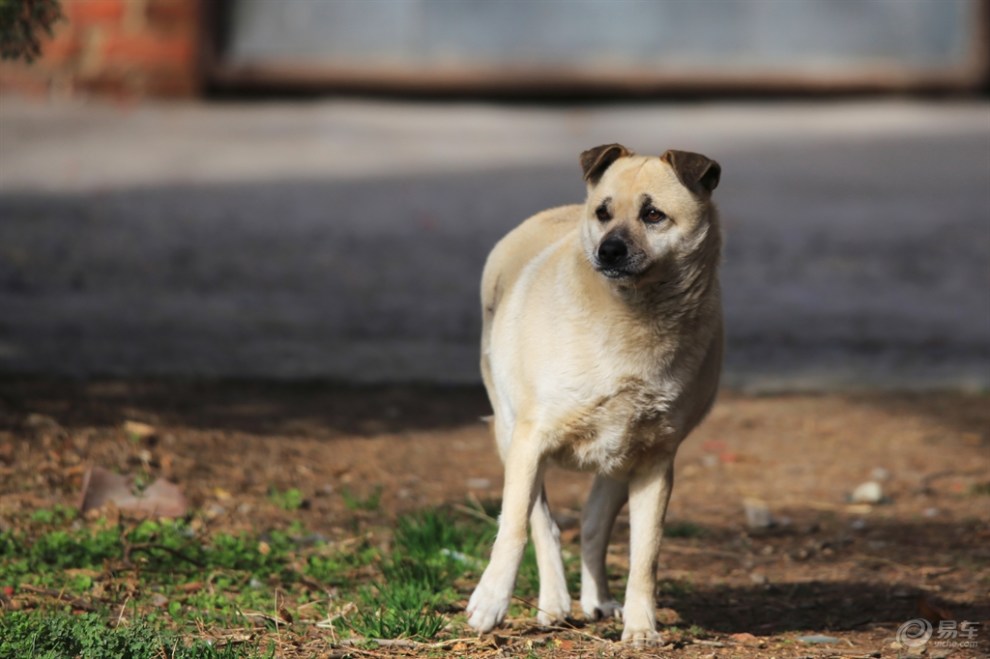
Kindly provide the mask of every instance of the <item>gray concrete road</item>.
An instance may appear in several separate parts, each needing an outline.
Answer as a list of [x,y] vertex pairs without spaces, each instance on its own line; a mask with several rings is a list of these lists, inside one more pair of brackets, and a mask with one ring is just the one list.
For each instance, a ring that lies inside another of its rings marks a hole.
[[0,373],[57,375],[163,375],[477,382],[478,278],[487,250],[515,223],[543,208],[582,199],[577,153],[588,147],[613,140],[652,154],[671,147],[704,152],[724,164],[718,193],[728,240],[723,274],[728,330],[727,382],[746,388],[990,387],[990,105],[983,103],[860,102],[637,105],[545,108],[343,101],[197,105],[149,105],[126,109],[102,106],[36,105],[4,97],[0,103]]

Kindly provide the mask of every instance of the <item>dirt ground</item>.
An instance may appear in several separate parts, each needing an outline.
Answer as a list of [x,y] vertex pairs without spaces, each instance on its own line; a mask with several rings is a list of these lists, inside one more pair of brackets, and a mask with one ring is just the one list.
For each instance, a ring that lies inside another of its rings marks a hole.
[[[897,657],[911,654],[894,640],[899,625],[923,616],[942,628],[977,621],[976,647],[964,647],[960,636],[927,645],[925,656],[986,656],[990,642],[990,395],[954,393],[754,396],[725,391],[709,418],[681,448],[661,559],[658,604],[662,621],[705,630],[682,642],[668,633],[669,644],[655,655],[601,647],[611,623],[589,623],[565,646],[545,650],[547,656],[767,657]],[[0,381],[0,519],[24,510],[76,502],[86,467],[101,466],[126,473],[142,469],[178,483],[195,508],[220,513],[229,528],[256,530],[279,525],[280,509],[270,503],[269,491],[298,488],[306,498],[299,515],[307,529],[330,539],[350,533],[354,516],[386,535],[395,515],[431,506],[499,498],[502,469],[485,425],[478,418],[489,410],[481,388],[387,387],[352,388],[323,384],[162,381],[106,381],[82,383],[10,379]],[[580,508],[589,476],[553,470],[547,492],[568,548],[577,543]],[[628,519],[622,514],[609,556],[610,577],[621,584],[627,564]],[[121,427],[128,420],[152,424],[158,431],[154,442],[133,442]],[[850,493],[867,480],[881,485],[880,503],[852,503]],[[514,619],[495,638],[538,635],[534,619]],[[755,510],[765,504],[773,523],[763,528],[747,525],[746,503]],[[380,487],[381,499],[376,509],[355,511],[345,497],[371,497]],[[828,637],[826,644],[801,640],[810,634]]]

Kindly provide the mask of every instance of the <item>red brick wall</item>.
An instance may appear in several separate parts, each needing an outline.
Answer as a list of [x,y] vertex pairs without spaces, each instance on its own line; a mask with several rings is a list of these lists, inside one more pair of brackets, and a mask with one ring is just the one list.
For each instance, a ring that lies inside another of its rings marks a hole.
[[199,93],[201,78],[199,51],[203,26],[200,0],[62,0],[64,19],[56,24],[53,38],[43,40],[41,57],[31,64],[6,62],[0,63],[0,91],[7,92],[12,90],[35,95],[106,94],[123,98],[146,96],[187,97]]

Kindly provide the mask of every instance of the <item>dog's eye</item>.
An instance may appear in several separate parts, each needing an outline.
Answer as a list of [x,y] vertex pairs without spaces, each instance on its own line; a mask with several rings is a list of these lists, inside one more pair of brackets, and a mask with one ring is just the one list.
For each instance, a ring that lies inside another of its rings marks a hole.
[[607,207],[603,204],[596,209],[595,214],[598,220],[602,222],[606,222],[612,219],[611,213],[609,211]]
[[649,208],[644,210],[642,218],[644,222],[653,223],[657,223],[667,218],[666,214],[659,210],[654,208]]

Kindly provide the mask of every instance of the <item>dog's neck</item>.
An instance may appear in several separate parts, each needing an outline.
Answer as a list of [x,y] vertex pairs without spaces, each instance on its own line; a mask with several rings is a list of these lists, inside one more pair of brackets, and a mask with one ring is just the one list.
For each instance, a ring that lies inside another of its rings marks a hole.
[[589,267],[587,268],[593,276],[593,286],[606,290],[613,299],[617,299],[639,320],[665,334],[678,331],[690,331],[697,321],[718,310],[720,299],[718,273],[721,254],[721,237],[717,221],[712,221],[704,235],[699,236],[692,248],[684,253],[672,255],[666,260],[657,264],[640,277],[629,281],[615,281],[606,279]]

